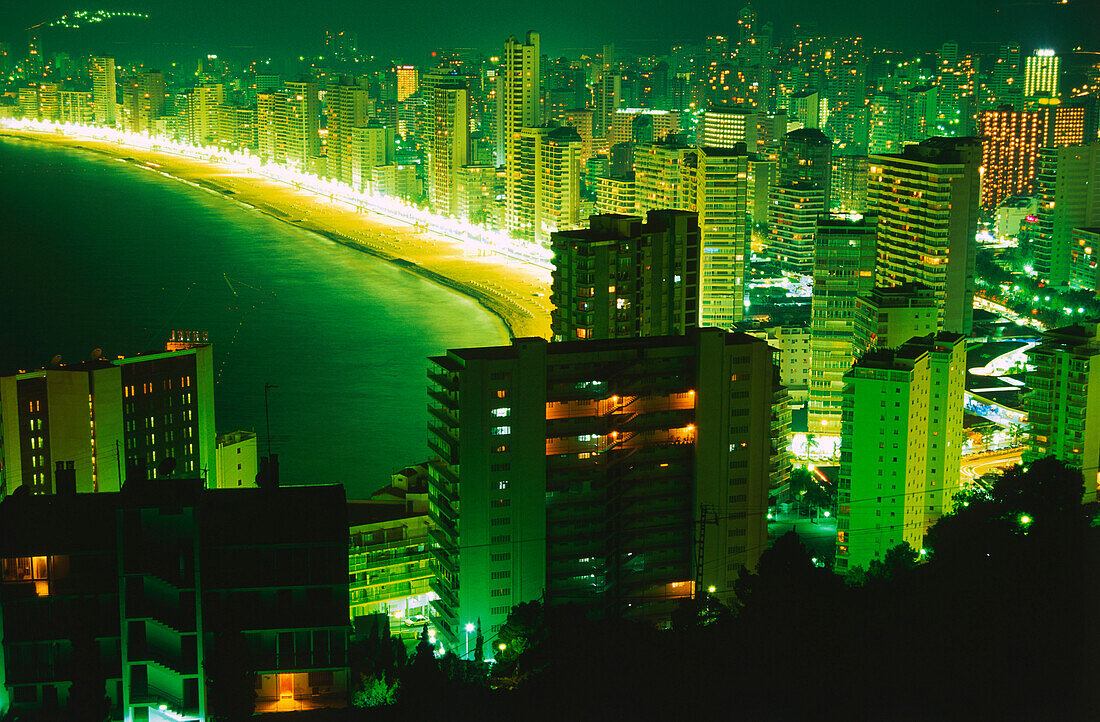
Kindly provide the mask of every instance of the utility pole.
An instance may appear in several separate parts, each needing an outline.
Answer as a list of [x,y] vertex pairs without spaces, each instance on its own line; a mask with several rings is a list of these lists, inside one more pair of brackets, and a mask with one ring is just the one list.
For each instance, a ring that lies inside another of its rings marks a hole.
[[278,386],[266,382],[264,386],[265,398],[266,437],[268,457],[270,458],[271,454],[270,414],[269,411],[269,395],[268,393],[270,389],[278,388]]
[[713,523],[716,527],[718,520],[714,505],[703,503],[700,507],[700,515],[697,523],[698,529],[696,540],[696,555],[694,589],[694,597],[696,601],[702,600],[704,596],[703,581],[703,572],[705,549],[706,526]]

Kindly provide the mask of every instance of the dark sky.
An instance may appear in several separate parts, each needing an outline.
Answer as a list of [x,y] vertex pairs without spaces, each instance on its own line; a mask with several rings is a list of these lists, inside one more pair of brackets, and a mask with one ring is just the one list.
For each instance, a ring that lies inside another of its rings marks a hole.
[[[495,50],[510,33],[519,36],[529,28],[540,30],[545,51],[553,54],[569,48],[594,47],[609,41],[631,48],[641,41],[661,49],[674,42],[697,41],[707,34],[735,35],[739,1],[618,0],[593,3],[587,0],[554,0],[545,2],[426,0],[383,2],[376,0],[316,0],[312,2],[276,0],[195,0],[174,3],[134,0],[125,4],[106,3],[85,7],[149,12],[151,21],[116,21],[53,40],[53,48],[79,52],[102,46],[124,62],[145,54],[139,50],[154,47],[160,61],[209,53],[286,56],[303,54],[319,46],[320,31],[327,27],[358,32],[361,49],[410,61],[420,61],[429,50],[442,47],[478,47]],[[1051,46],[1063,53],[1078,45],[1100,50],[1100,0],[1073,0],[1061,6],[1048,2],[999,2],[995,0],[774,0],[756,5],[761,22],[771,21],[779,35],[788,35],[793,23],[817,22],[822,33],[858,34],[874,42],[907,50],[932,49],[945,40],[974,41],[1018,40],[1026,48]],[[0,38],[20,49],[27,40],[23,28],[81,7],[56,0],[14,0],[0,3]]]

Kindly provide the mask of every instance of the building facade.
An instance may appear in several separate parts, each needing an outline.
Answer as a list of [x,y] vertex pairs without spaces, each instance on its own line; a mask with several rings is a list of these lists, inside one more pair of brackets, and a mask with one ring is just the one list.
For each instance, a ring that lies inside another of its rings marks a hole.
[[25,485],[31,494],[51,494],[57,491],[55,472],[58,462],[75,464],[77,492],[117,491],[130,473],[143,467],[154,478],[170,475],[203,476],[213,486],[216,482],[217,463],[215,448],[212,347],[205,344],[179,350],[106,360],[98,359],[70,366],[63,365],[0,377],[0,451],[3,461],[1,485],[6,496]]
[[1024,397],[1024,407],[1028,415],[1028,448],[1024,455],[1024,463],[1047,456],[1052,456],[1080,470],[1084,478],[1083,502],[1100,501],[1100,416],[1097,412],[1100,406],[1100,326],[1095,321],[1046,331],[1039,345],[1027,350],[1028,360],[1035,368],[1027,373],[1027,384],[1030,390]]
[[810,433],[839,436],[845,374],[870,345],[869,339],[858,333],[858,319],[863,303],[862,299],[874,286],[875,253],[877,218],[873,215],[854,220],[846,216],[829,216],[818,219],[816,231],[810,329],[812,350],[808,397],[808,429]]
[[222,659],[237,659],[253,674],[257,713],[347,706],[347,537],[344,492],[341,486],[205,490],[200,479],[130,480],[120,493],[9,497],[0,504],[0,611],[4,620],[2,710],[55,712],[66,709],[77,664],[99,664],[115,721],[183,722],[210,719],[207,677]]
[[623,215],[599,215],[591,217],[589,229],[552,233],[551,246],[554,253],[551,293],[551,325],[554,340],[603,339],[681,334],[697,326],[700,240],[697,216],[690,212],[668,210],[649,212],[645,223],[640,217]]
[[903,153],[871,156],[868,189],[868,208],[878,215],[876,285],[887,286],[916,282],[933,289],[939,311],[938,329],[967,334],[972,330],[975,283],[976,241],[982,144],[977,138],[933,138],[919,144],[907,146]]
[[965,370],[965,338],[958,334],[945,332],[913,339],[896,350],[877,350],[866,353],[844,377],[836,571],[843,573],[881,559],[892,548],[905,542],[916,552],[923,547],[924,534],[951,506],[951,501],[959,486],[961,451],[964,434],[962,423]]
[[1043,148],[1040,152],[1037,184],[1038,208],[1038,232],[1033,241],[1036,256],[1035,269],[1040,279],[1052,285],[1066,285],[1072,280],[1070,271],[1074,252],[1080,253],[1081,247],[1073,248],[1072,234],[1073,228],[1100,225],[1100,141],[1087,145],[1059,148]]
[[[741,565],[753,568],[764,546],[767,489],[786,478],[787,407],[768,345],[759,338],[700,328],[684,336],[549,344],[540,339],[519,339],[505,347],[453,350],[431,361],[429,444],[436,456],[430,467],[431,506],[437,623],[448,647],[458,646],[463,624],[480,618],[487,636],[497,631],[513,605],[542,597],[551,605],[574,602],[607,616],[664,619],[679,600],[692,594],[696,583],[716,586],[718,598],[728,600]],[[702,538],[693,531],[700,514],[713,521]]]

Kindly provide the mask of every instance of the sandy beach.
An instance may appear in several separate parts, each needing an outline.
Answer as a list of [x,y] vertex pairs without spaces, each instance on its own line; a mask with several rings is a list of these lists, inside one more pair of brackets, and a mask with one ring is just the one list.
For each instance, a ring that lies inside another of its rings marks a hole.
[[107,154],[220,195],[229,201],[243,203],[275,219],[321,235],[352,250],[367,253],[471,297],[500,318],[514,337],[538,336],[550,338],[550,271],[494,254],[472,253],[455,240],[369,211],[362,212],[342,201],[335,200],[217,162],[198,161],[172,154],[140,150],[94,139],[68,137],[50,133],[5,129],[0,134]]

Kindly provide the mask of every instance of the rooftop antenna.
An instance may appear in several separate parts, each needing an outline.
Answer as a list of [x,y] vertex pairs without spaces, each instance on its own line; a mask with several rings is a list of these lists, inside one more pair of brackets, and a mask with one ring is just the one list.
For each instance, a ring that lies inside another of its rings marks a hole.
[[271,442],[270,425],[269,402],[269,395],[268,393],[270,389],[278,388],[278,386],[266,382],[264,386],[265,398],[265,409],[266,427],[267,447],[268,457],[271,457]]

